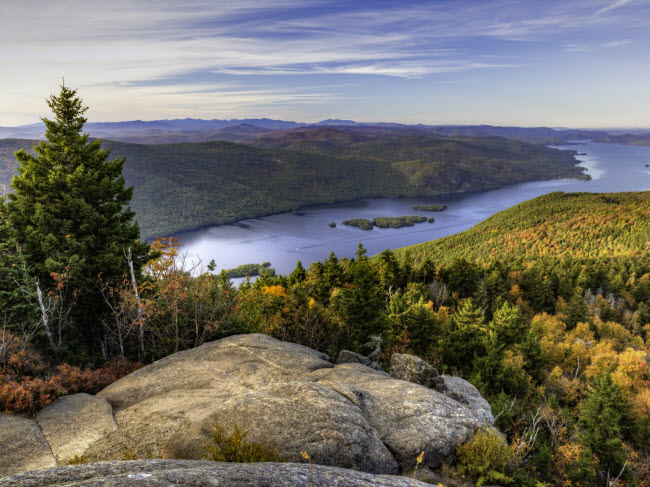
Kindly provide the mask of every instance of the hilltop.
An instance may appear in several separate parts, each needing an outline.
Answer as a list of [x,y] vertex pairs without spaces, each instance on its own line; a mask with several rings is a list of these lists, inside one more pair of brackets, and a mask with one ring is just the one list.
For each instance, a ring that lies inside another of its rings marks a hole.
[[396,252],[402,256],[408,251],[417,263],[428,257],[436,262],[449,264],[458,258],[480,262],[488,262],[494,259],[533,261],[543,258],[603,258],[634,257],[650,249],[650,192],[610,193],[612,194],[554,192],[522,203],[496,214],[466,231],[436,240],[400,249]]
[[[574,153],[495,137],[436,138],[412,135],[389,137],[382,135],[368,136],[350,132],[342,133],[339,128],[322,127],[279,137],[260,144],[271,148],[225,142],[212,142],[148,145],[106,141],[104,147],[113,148],[113,155],[126,157],[124,176],[128,184],[136,187],[131,207],[136,211],[144,237],[153,237],[213,224],[229,223],[244,219],[292,210],[305,205],[341,201],[367,197],[389,197],[420,196],[493,188],[515,182],[566,177],[585,177],[575,160]],[[30,149],[38,141],[32,140],[2,139],[0,143],[0,182],[7,186],[18,166],[12,153],[20,148]],[[240,132],[251,131],[250,127],[240,128]]]

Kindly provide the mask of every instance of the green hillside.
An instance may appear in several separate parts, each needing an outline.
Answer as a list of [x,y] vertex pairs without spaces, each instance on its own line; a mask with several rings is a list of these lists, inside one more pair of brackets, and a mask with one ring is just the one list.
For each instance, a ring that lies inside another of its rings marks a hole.
[[428,257],[434,262],[449,263],[461,258],[472,261],[487,262],[495,259],[506,260],[521,259],[525,261],[536,260],[543,257],[564,258],[593,258],[634,256],[650,249],[650,192],[616,193],[570,193],[556,192],[530,200],[498,213],[464,232],[436,240],[400,249],[396,252],[402,256],[408,251],[417,263]]
[[[106,141],[105,146],[113,148],[113,155],[126,156],[124,175],[128,184],[136,186],[132,203],[144,236],[149,237],[291,210],[305,205],[371,197],[421,196],[491,188],[515,182],[563,177],[585,177],[570,151],[562,151],[499,138],[434,139],[427,137],[409,136],[374,139],[345,136],[331,129],[323,129],[310,138],[302,136],[299,142],[283,143],[287,148],[263,148],[227,142],[215,142],[145,145]],[[36,142],[27,140],[0,139],[0,181],[8,186],[17,166],[12,152],[22,147],[29,148]]]

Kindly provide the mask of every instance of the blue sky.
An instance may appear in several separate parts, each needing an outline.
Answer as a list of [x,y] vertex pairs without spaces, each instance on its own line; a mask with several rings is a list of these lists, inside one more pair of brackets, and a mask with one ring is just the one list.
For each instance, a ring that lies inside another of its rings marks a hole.
[[650,127],[650,0],[483,1],[479,0],[402,1],[220,0],[213,1],[137,0],[0,0],[0,126],[33,123],[48,112],[43,99],[56,90],[62,77],[79,92],[91,109],[88,114],[90,121],[146,120],[166,118],[233,118],[266,117],[311,122],[327,118],[435,124],[488,124],[534,126],[613,127]]

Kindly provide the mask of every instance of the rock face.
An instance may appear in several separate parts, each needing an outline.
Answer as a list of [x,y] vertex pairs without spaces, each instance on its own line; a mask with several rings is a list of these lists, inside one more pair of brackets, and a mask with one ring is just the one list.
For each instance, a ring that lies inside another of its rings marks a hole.
[[389,372],[390,376],[396,379],[412,382],[422,385],[429,388],[434,386],[435,378],[439,376],[436,369],[426,362],[418,357],[412,355],[395,353],[391,357]]
[[36,419],[58,463],[63,464],[85,450],[93,443],[112,431],[118,430],[112,415],[112,407],[102,398],[82,393],[59,398],[53,403],[44,409],[37,415]]
[[487,424],[494,425],[494,420],[490,404],[483,398],[478,390],[470,383],[460,378],[446,375],[442,375],[435,379],[434,388],[440,392],[454,399],[471,407],[475,413],[479,415]]
[[55,459],[45,438],[35,421],[2,413],[0,413],[0,477],[30,470],[49,468],[56,465]]
[[138,486],[157,487],[180,486],[261,487],[410,487],[426,487],[431,485],[416,481],[413,485],[411,479],[381,475],[375,475],[333,467],[313,466],[313,484],[309,466],[304,464],[283,464],[273,463],[239,464],[200,461],[164,460],[143,460],[139,461],[113,462],[62,467],[26,473],[0,480],[0,487],[45,487],[49,486],[88,487],[100,485],[106,487],[127,487]]
[[[236,424],[248,433],[247,440],[271,446],[288,461],[301,462],[300,451],[307,451],[315,464],[330,465],[380,474],[394,474],[411,471],[420,452],[425,451],[423,467],[436,468],[454,453],[456,444],[485,422],[485,411],[470,406],[481,402],[465,389],[450,381],[444,394],[421,385],[396,379],[360,363],[331,364],[326,355],[302,346],[277,340],[264,335],[253,334],[234,336],[174,354],[136,371],[106,388],[96,396],[78,395],[60,399],[36,417],[46,436],[40,435],[42,451],[46,447],[49,457],[37,453],[33,462],[11,469],[0,462],[0,477],[15,472],[54,465],[54,457],[47,446],[46,437],[60,464],[77,455],[86,455],[90,461],[122,459],[127,449],[139,458],[152,458],[201,460],[216,424],[229,429]],[[9,428],[0,427],[0,444],[21,445],[16,437],[30,436],[5,432],[16,428],[8,423]],[[34,439],[40,431],[34,422],[10,417],[25,428],[31,425]],[[28,449],[17,446],[25,457],[29,457]],[[444,395],[453,389],[456,395]]]
[[339,353],[336,363],[337,365],[347,363],[359,363],[367,366],[374,370],[383,371],[383,368],[377,363],[373,361],[369,358],[360,354],[348,350],[344,350]]

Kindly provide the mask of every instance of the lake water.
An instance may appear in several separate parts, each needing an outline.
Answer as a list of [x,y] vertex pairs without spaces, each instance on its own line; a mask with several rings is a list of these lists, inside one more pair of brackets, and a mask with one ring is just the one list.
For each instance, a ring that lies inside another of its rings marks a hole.
[[[391,199],[387,198],[364,199],[343,203],[310,207],[301,210],[299,215],[287,213],[242,221],[233,224],[214,226],[176,234],[190,259],[199,257],[205,265],[213,258],[219,269],[236,267],[242,264],[269,261],[278,273],[286,274],[292,271],[299,259],[307,267],[310,263],[327,258],[331,250],[339,257],[353,257],[360,241],[372,256],[388,248],[393,249],[439,238],[465,230],[495,213],[534,197],[556,191],[573,192],[613,192],[650,190],[650,169],[644,166],[650,163],[650,147],[630,146],[587,142],[560,148],[575,150],[586,155],[576,156],[593,179],[589,181],[563,179],[513,184],[498,189],[420,198]],[[413,214],[435,217],[435,223],[424,223],[398,229],[374,229],[369,231],[342,225],[343,220],[354,218],[372,218],[384,216],[399,216]],[[444,212],[425,212],[412,210],[412,206],[418,204],[443,204],[449,206]],[[337,222],[335,229],[328,226],[329,222]]]

